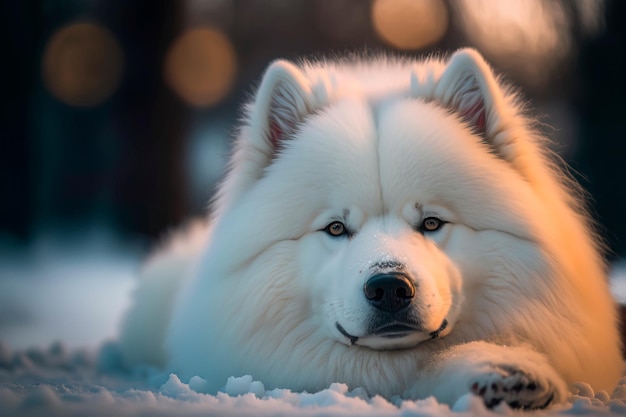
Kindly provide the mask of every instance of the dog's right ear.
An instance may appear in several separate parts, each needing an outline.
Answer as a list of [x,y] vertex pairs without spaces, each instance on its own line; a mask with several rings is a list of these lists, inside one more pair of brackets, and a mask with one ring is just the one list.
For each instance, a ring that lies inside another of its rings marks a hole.
[[230,162],[229,172],[217,193],[213,215],[217,217],[230,210],[232,203],[254,183],[263,176],[263,170],[271,164],[282,144],[296,133],[300,124],[308,114],[315,110],[311,84],[299,68],[287,61],[277,60],[270,65],[264,75],[256,95],[256,100],[247,107],[248,121],[240,130]]
[[263,151],[269,156],[275,153],[276,149],[280,147],[281,143],[293,135],[306,115],[312,112],[311,105],[312,95],[310,83],[298,67],[285,60],[279,60],[272,63],[268,68],[262,80],[254,106],[252,124],[255,128],[255,134],[261,133],[263,137]]

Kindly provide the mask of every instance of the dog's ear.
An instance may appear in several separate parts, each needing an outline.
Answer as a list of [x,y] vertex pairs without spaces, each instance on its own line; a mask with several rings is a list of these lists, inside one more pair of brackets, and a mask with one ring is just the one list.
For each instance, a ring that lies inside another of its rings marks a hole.
[[263,170],[272,163],[278,148],[296,132],[301,121],[314,110],[312,89],[308,80],[299,68],[287,61],[279,60],[272,63],[266,71],[257,92],[254,102],[247,106],[247,122],[241,127],[230,162],[229,173],[218,191],[213,215],[218,217],[229,210],[234,201],[255,182],[263,176]]
[[[487,143],[500,153],[497,135],[504,130],[503,122],[509,118],[506,113],[511,106],[504,105],[504,95],[490,67],[476,50],[465,48],[457,51],[450,58],[431,93],[433,99],[440,104],[456,113],[471,126],[474,131],[484,137]],[[417,78],[414,73],[412,81],[412,90],[416,89]]]
[[298,125],[307,114],[311,113],[311,104],[312,96],[310,83],[298,67],[287,61],[279,60],[272,63],[268,68],[261,83],[254,106],[254,110],[252,124],[257,128],[257,132],[262,132],[267,152],[271,155],[280,146],[281,142],[296,132]]

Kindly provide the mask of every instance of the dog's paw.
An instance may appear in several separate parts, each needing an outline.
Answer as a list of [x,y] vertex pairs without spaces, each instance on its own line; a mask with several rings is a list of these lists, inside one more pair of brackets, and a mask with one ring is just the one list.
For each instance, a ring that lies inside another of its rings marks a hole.
[[504,366],[495,366],[491,371],[475,377],[470,383],[470,388],[472,393],[482,398],[487,408],[492,408],[503,402],[516,409],[542,409],[559,399],[558,382],[553,383],[547,378],[533,376],[518,369]]

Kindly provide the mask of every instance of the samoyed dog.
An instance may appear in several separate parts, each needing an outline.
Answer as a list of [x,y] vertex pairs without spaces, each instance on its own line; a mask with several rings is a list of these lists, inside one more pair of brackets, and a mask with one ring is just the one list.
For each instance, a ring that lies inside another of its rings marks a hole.
[[598,247],[576,187],[545,149],[544,141],[510,90],[502,85],[483,58],[474,50],[463,48],[444,60],[433,58],[422,61],[383,58],[295,64],[278,60],[269,66],[239,130],[228,173],[216,197],[210,219],[179,232],[148,261],[119,340],[128,362],[158,365],[185,378],[200,375],[217,392],[229,377],[249,374],[269,387],[315,392],[336,381],[363,388],[370,394],[414,399],[432,396],[449,405],[468,392],[480,396],[488,407],[504,402],[516,408],[540,408],[565,400],[571,383],[583,380],[599,391],[613,388],[623,372],[616,313]]

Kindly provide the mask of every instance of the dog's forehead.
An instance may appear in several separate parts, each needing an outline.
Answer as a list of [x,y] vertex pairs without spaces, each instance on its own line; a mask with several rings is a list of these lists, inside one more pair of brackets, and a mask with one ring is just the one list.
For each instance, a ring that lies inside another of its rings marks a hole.
[[[470,133],[463,124],[445,110],[433,104],[414,99],[399,98],[374,105],[366,100],[338,101],[324,111],[309,118],[283,157],[295,171],[303,172],[301,180],[331,188],[353,199],[360,194],[365,194],[369,200],[374,195],[383,200],[385,205],[390,204],[398,197],[412,193],[429,194],[441,191],[452,182],[458,183],[468,177],[485,177],[479,172],[495,159],[478,137]],[[503,161],[496,161],[494,169],[508,169]],[[477,159],[489,161],[471,166]]]
[[[522,219],[531,210],[523,208],[533,200],[529,186],[511,165],[492,153],[479,135],[474,134],[458,117],[435,104],[418,99],[400,98],[375,107],[367,101],[357,99],[335,103],[322,112],[309,118],[283,156],[281,163],[291,166],[279,171],[290,173],[295,188],[308,190],[307,198],[310,205],[328,208],[360,207],[369,215],[379,215],[392,211],[397,213],[409,204],[441,204],[454,211],[469,224],[477,228],[499,228],[502,222],[511,223],[518,215],[521,224],[526,222]],[[303,195],[294,189],[294,194]]]
[[[488,188],[499,171],[511,172],[510,167],[503,161],[492,155],[479,136],[473,134],[457,117],[446,110],[433,104],[419,100],[403,100],[381,107],[377,114],[377,154],[379,169],[379,177],[385,200],[390,201],[395,198],[394,192],[410,189],[427,199],[474,187]],[[491,181],[485,181],[486,177],[490,177]]]
[[[333,104],[323,111],[312,115],[305,121],[292,141],[288,143],[272,169],[278,175],[289,172],[291,181],[298,183],[299,189],[309,190],[309,196],[323,204],[323,200],[339,200],[344,199],[354,204],[365,203],[372,205],[373,201],[380,201],[380,184],[378,166],[377,134],[375,122],[371,109],[366,101],[354,99],[341,101]],[[324,191],[318,194],[317,190]]]

